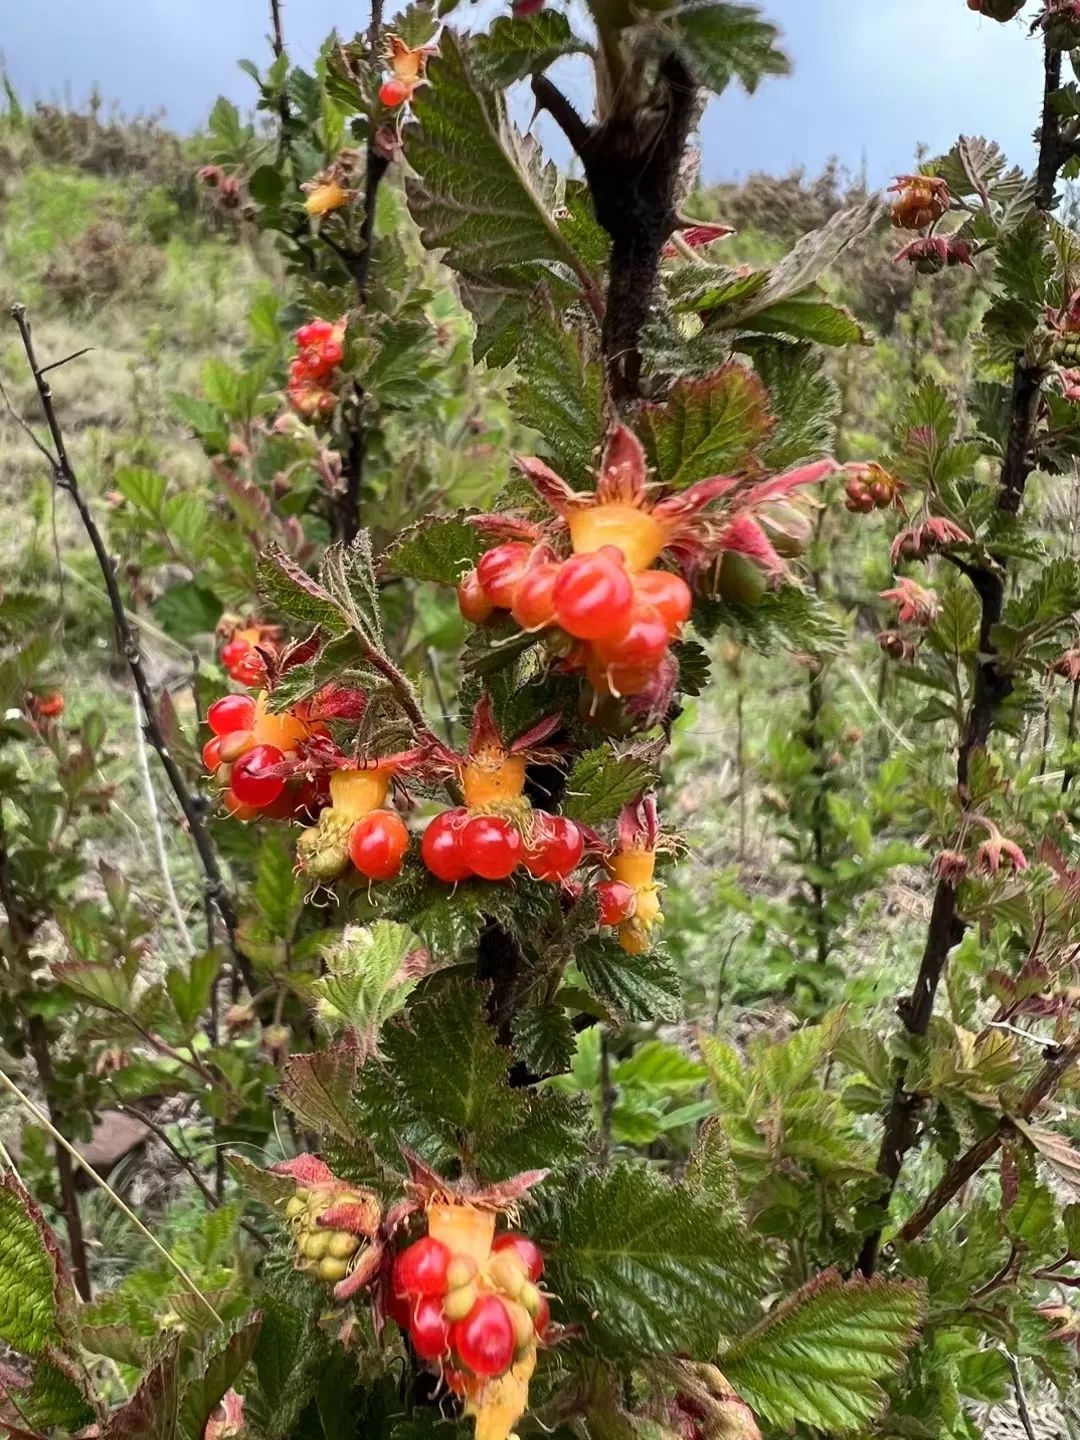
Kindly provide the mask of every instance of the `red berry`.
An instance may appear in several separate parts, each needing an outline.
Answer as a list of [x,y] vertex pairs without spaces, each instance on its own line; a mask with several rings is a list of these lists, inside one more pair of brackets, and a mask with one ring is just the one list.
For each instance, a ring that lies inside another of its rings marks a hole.
[[391,879],[399,873],[409,841],[408,831],[400,816],[390,810],[375,810],[362,817],[353,827],[349,839],[349,854],[355,868],[371,880],[381,881]]
[[635,577],[635,593],[638,601],[650,605],[656,609],[672,634],[689,619],[692,606],[692,592],[682,577],[671,572],[660,570],[646,570]]
[[516,589],[528,566],[533,547],[521,542],[509,542],[485,552],[477,565],[477,574],[480,585],[489,600],[498,608],[509,609],[513,602]]
[[59,692],[53,692],[46,695],[33,698],[31,708],[36,716],[46,719],[56,718],[64,712],[65,706],[64,696]]
[[572,821],[560,816],[539,811],[534,814],[533,831],[525,850],[524,863],[529,872],[538,879],[557,882],[567,877],[581,861],[584,850],[584,837],[579,827]]
[[472,873],[463,853],[461,842],[467,818],[467,812],[463,809],[451,809],[436,815],[426,828],[421,844],[421,857],[428,870],[439,879],[446,883],[455,884],[469,877]]
[[535,1285],[540,1280],[544,1269],[544,1262],[541,1250],[531,1238],[521,1234],[511,1232],[496,1235],[492,1248],[495,1253],[502,1251],[512,1250],[522,1262],[530,1281]]
[[317,317],[294,331],[294,339],[299,347],[309,347],[329,339],[333,334],[334,327],[331,322]]
[[385,1286],[383,1300],[386,1311],[403,1333],[408,1331],[412,1317],[412,1303],[408,1296],[394,1294],[393,1285]]
[[555,616],[562,629],[579,639],[595,639],[616,635],[627,627],[633,596],[633,583],[626,569],[622,553],[617,547],[606,545],[595,551],[573,556],[562,564],[554,589]]
[[496,1297],[489,1294],[480,1297],[466,1318],[452,1326],[451,1341],[463,1365],[477,1375],[492,1377],[503,1374],[512,1362],[515,1348],[513,1326],[504,1304]]
[[232,639],[223,645],[220,654],[221,663],[226,669],[235,665],[246,656],[251,647],[247,641],[240,639]]
[[538,1339],[543,1340],[549,1327],[551,1318],[549,1301],[545,1295],[541,1292],[539,1304],[534,1320],[534,1328]]
[[513,597],[511,612],[516,622],[525,630],[538,630],[554,622],[554,588],[562,566],[553,561],[542,561],[529,567],[521,578]]
[[223,736],[236,731],[250,730],[254,723],[257,703],[248,695],[226,695],[212,704],[207,713],[207,722],[215,736]]
[[498,816],[480,815],[468,821],[461,835],[461,856],[472,872],[486,879],[496,881],[508,878],[513,872],[522,857],[523,846],[520,835],[510,822]]
[[239,683],[250,685],[260,684],[265,679],[266,671],[265,663],[257,651],[252,647],[242,659],[229,668],[229,675]]
[[634,605],[630,615],[630,623],[624,632],[614,637],[594,641],[594,655],[601,664],[646,669],[655,667],[666,652],[671,632],[657,609],[647,605]]
[[495,607],[485,593],[481,585],[477,571],[473,569],[464,576],[457,587],[457,593],[460,613],[467,622],[474,624],[483,624],[491,615]]
[[434,1361],[449,1353],[450,1329],[443,1315],[441,1300],[435,1297],[424,1297],[417,1302],[411,1316],[408,1332],[411,1343],[418,1356],[423,1360]]
[[231,789],[236,799],[243,805],[261,808],[273,803],[284,790],[285,778],[265,772],[281,764],[284,757],[282,751],[273,745],[257,745],[243,754],[233,767],[231,782]]
[[205,770],[211,774],[216,771],[221,762],[221,739],[215,736],[204,745],[202,752],[202,759]]
[[630,918],[635,908],[636,896],[632,887],[622,881],[614,880],[606,880],[597,885],[596,890],[600,906],[599,923],[603,926],[615,926]]
[[392,1271],[392,1286],[396,1294],[414,1297],[433,1297],[445,1295],[447,1290],[447,1271],[452,1259],[449,1248],[440,1241],[428,1236],[424,1236],[397,1254]]
[[406,82],[392,78],[383,82],[379,91],[379,98],[381,103],[388,108],[396,108],[409,99],[411,94],[411,88]]

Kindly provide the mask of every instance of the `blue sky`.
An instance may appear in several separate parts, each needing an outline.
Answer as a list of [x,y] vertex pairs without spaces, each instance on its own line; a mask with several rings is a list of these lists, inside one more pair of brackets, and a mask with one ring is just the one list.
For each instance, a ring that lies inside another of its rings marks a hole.
[[[961,0],[759,0],[762,10],[782,28],[795,75],[767,81],[753,98],[732,92],[711,103],[702,131],[705,179],[736,178],[756,169],[781,173],[799,165],[814,173],[833,155],[856,173],[864,162],[872,185],[907,167],[918,142],[940,152],[961,132],[990,134],[1021,164],[1029,165],[1041,78],[1037,49],[1022,19],[1004,26],[972,14]],[[0,25],[0,55],[22,97],[83,101],[93,85],[128,112],[163,109],[170,124],[182,129],[197,127],[220,92],[244,106],[251,98],[251,83],[234,65],[239,56],[264,62],[267,0],[8,0]],[[310,62],[322,37],[334,26],[349,34],[364,25],[366,7],[343,0],[284,0],[285,25],[290,49],[297,62]]]

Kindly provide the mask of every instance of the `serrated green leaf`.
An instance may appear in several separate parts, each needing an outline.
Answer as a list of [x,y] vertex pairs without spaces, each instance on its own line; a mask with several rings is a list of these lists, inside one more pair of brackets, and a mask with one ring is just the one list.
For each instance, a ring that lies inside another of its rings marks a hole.
[[380,570],[389,575],[400,575],[424,581],[456,584],[463,574],[473,566],[490,545],[478,528],[469,522],[465,511],[454,514],[426,517],[401,533],[383,554],[380,560]]
[[499,1046],[485,1014],[485,988],[465,980],[444,981],[409,1008],[408,1024],[392,1023],[383,1031],[384,1069],[362,1071],[355,1097],[363,1131],[377,1138],[390,1155],[401,1137],[436,1167],[458,1160],[493,1180],[505,1178],[516,1170],[576,1163],[581,1154],[581,1109],[563,1095],[508,1085],[511,1054]]
[[911,1283],[880,1278],[845,1280],[832,1269],[821,1274],[774,1309],[760,1324],[721,1354],[716,1361],[741,1398],[770,1423],[785,1429],[800,1423],[838,1435],[861,1429],[885,1407],[886,1395],[881,1383],[897,1374],[917,1333],[924,1305],[921,1289]]
[[779,334],[820,345],[836,347],[869,344],[870,340],[865,330],[847,309],[809,293],[781,300],[756,313],[748,324],[756,333]]
[[303,904],[304,882],[296,871],[294,842],[289,834],[267,830],[259,847],[254,880],[250,893],[260,922],[266,933],[274,938],[284,938],[292,933],[297,913]]
[[[573,270],[578,260],[553,218],[557,197],[555,173],[537,161],[534,144],[525,142],[509,123],[501,98],[485,92],[471,75],[467,54],[468,40],[452,31],[444,31],[438,56],[427,67],[428,82],[412,99],[417,123],[406,132],[406,156],[415,174],[407,182],[409,204],[426,248],[445,250],[446,264],[472,278],[512,273],[543,261]],[[540,275],[537,270],[528,282],[523,275],[514,288],[531,291]]]
[[617,817],[621,809],[655,784],[658,777],[657,763],[651,756],[629,752],[621,754],[610,746],[599,746],[582,754],[576,761],[567,778],[564,793],[563,812],[568,818],[592,826]]
[[30,1425],[46,1429],[59,1427],[69,1432],[74,1432],[89,1424],[96,1416],[82,1389],[56,1365],[46,1360],[41,1360],[34,1366],[29,1387],[18,1392],[18,1409],[21,1418]]
[[332,1028],[346,1027],[356,1035],[364,1055],[377,1053],[379,1035],[383,1025],[403,1008],[427,966],[427,956],[408,927],[385,920],[369,926],[347,926],[335,944],[324,951],[326,973],[310,987],[317,1000],[320,1018]]
[[575,1050],[575,1034],[570,1018],[562,1005],[554,1001],[525,1008],[515,1017],[513,1029],[515,1049],[520,1058],[535,1076],[548,1076],[563,1073],[570,1063]]
[[788,74],[790,68],[788,60],[777,47],[779,33],[774,26],[761,19],[759,9],[750,5],[725,3],[721,0],[691,0],[679,5],[666,17],[675,33],[681,51],[697,81],[717,94],[722,93],[735,78],[752,94],[763,76]]
[[20,1353],[31,1356],[41,1355],[48,1345],[59,1338],[59,1321],[56,1295],[57,1279],[56,1261],[45,1242],[42,1223],[29,1198],[9,1175],[0,1178],[0,1339]]
[[328,591],[276,546],[271,546],[259,556],[257,567],[260,593],[272,611],[306,626],[317,625],[332,636],[344,634],[350,627]]
[[526,17],[501,16],[495,19],[486,34],[478,37],[471,57],[473,73],[479,83],[493,90],[502,90],[532,74],[542,73],[560,56],[589,50],[587,44],[572,33],[568,20],[562,12],[545,9]]
[[740,348],[750,356],[761,379],[768,389],[770,410],[775,418],[775,427],[763,446],[760,458],[767,467],[775,471],[782,471],[802,461],[831,453],[835,442],[836,424],[840,409],[839,391],[825,370],[823,354],[808,344],[776,339],[751,337],[740,339]]
[[361,1058],[360,1051],[354,1041],[345,1038],[325,1049],[308,1054],[292,1055],[286,1063],[277,1093],[280,1099],[306,1127],[317,1132],[330,1131],[349,1143],[360,1143],[352,1105],[352,1092]]
[[517,354],[518,379],[510,393],[510,402],[517,420],[537,431],[543,439],[542,452],[571,487],[585,491],[594,488],[600,447],[604,436],[604,384],[602,367],[596,357],[587,357],[585,337],[552,312],[549,306],[532,306]]
[[168,486],[166,477],[144,467],[127,466],[118,468],[114,473],[113,480],[115,487],[129,503],[152,520],[159,521]]
[[678,976],[667,957],[655,949],[639,956],[627,954],[613,938],[595,937],[577,951],[575,961],[585,983],[613,1014],[628,1021],[677,1020],[681,1010],[681,994]]
[[219,961],[215,952],[211,951],[192,957],[185,969],[174,967],[166,971],[165,982],[167,991],[182,1025],[189,1029],[195,1027],[207,1008],[211,991],[219,972]]
[[762,1251],[744,1235],[738,1214],[711,1202],[699,1189],[672,1185],[645,1166],[620,1165],[605,1174],[586,1176],[559,1207],[556,1238],[547,1248],[549,1285],[562,1297],[565,1316],[587,1323],[591,1343],[599,1350],[625,1361],[626,1356],[683,1352],[702,1359],[712,1356],[722,1333],[738,1326],[766,1274]]
[[772,423],[767,408],[768,397],[759,379],[749,368],[734,361],[703,380],[677,380],[663,403],[641,406],[642,435],[650,462],[663,483],[681,490],[700,480],[741,470],[769,432]]

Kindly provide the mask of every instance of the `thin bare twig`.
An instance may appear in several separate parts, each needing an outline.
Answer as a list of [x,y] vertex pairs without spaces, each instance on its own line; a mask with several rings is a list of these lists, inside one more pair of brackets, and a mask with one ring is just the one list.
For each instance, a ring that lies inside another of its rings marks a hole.
[[15,304],[10,309],[21,337],[54,448],[53,454],[37,440],[38,447],[48,458],[57,487],[67,491],[77,509],[97,559],[106,588],[119,641],[141,703],[147,738],[157,753],[183,813],[204,873],[206,890],[218,909],[227,935],[231,954],[252,994],[259,986],[249,959],[240,949],[237,938],[238,914],[227,889],[204,818],[204,801],[193,794],[165,739],[136,634],[128,622],[113,563],[92,512],[80,488],[67,452],[49,383],[37,362],[27,311],[24,305]]

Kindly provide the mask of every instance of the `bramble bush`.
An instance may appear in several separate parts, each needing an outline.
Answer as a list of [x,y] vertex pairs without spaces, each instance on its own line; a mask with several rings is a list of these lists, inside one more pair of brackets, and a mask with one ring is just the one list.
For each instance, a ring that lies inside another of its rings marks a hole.
[[[140,723],[139,757],[166,919],[101,851],[121,754],[102,713],[66,721],[55,598],[11,589],[0,600],[1,1084],[29,1119],[0,1185],[0,1428],[15,1437],[96,1434],[115,1440],[523,1434],[685,1440],[783,1435],[982,1436],[1008,1404],[1026,1428],[1056,1392],[1063,1434],[1077,1361],[1080,1155],[1073,1144],[1080,867],[1077,824],[1080,568],[1070,490],[1080,449],[1080,237],[1055,214],[1060,185],[1080,168],[1080,84],[1065,73],[1080,39],[1080,4],[967,1],[986,23],[1027,19],[1046,84],[1035,174],[1011,167],[994,142],[968,136],[878,197],[827,198],[821,223],[769,261],[737,262],[739,236],[694,214],[695,131],[707,96],[786,72],[777,32],[753,6],[716,0],[637,7],[591,0],[584,16],[523,0],[482,31],[421,0],[348,41],[331,35],[310,72],[292,64],[274,0],[270,65],[242,62],[258,91],[256,120],[217,102],[197,179],[203,211],[278,266],[282,284],[257,295],[236,363],[216,354],[172,407],[206,456],[196,485],[117,448],[103,497],[82,482],[64,433],[65,356],[41,355],[24,306],[12,311],[34,389],[22,409],[54,482],[93,550]],[[890,224],[914,324],[879,445],[849,412],[869,335],[829,276],[850,247],[878,247]],[[140,1115],[195,1188],[149,1227],[78,1147],[113,1107]],[[692,723],[714,695],[736,715],[737,851],[710,854],[693,822],[718,761]],[[86,1170],[141,1244],[118,1275],[87,1225]],[[566,176],[508,118],[514,87],[528,87],[576,159]],[[170,816],[202,885],[202,916],[185,911],[170,877]],[[161,633],[202,660],[177,678],[153,673],[141,637]],[[580,116],[548,73],[565,59],[594,78],[592,117]],[[760,742],[745,717],[766,685],[797,715]],[[971,354],[949,375],[919,345],[936,325],[958,346],[969,321]],[[761,1033],[720,1020],[728,998],[786,1007]],[[913,900],[898,931],[890,911],[902,882]],[[160,815],[150,767],[168,783],[173,809]],[[705,1020],[686,1028],[680,981]],[[777,842],[755,869],[759,825]]]

